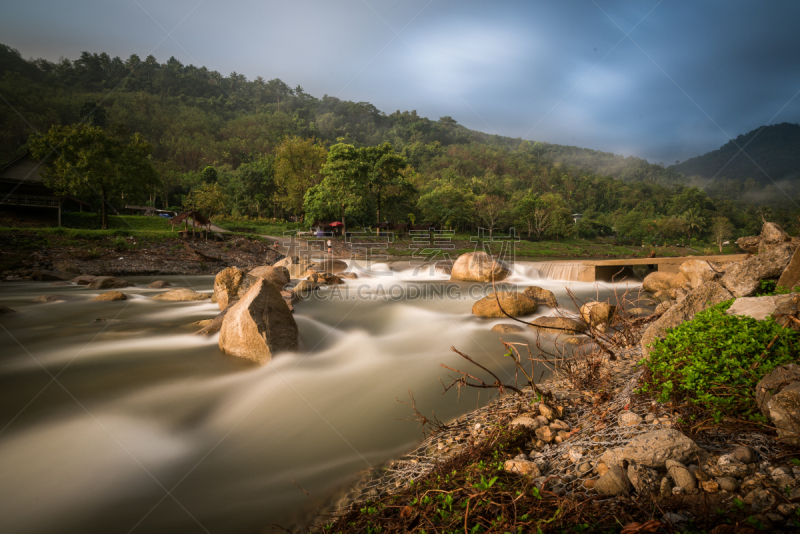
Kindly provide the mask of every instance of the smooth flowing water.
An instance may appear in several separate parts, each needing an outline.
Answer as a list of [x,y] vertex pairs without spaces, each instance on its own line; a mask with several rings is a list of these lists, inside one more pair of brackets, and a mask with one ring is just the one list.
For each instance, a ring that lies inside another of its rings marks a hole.
[[[399,403],[412,389],[419,409],[446,421],[490,400],[473,389],[443,396],[439,378],[447,382],[448,373],[439,363],[466,369],[465,362],[448,349],[452,344],[510,380],[512,367],[491,327],[510,319],[482,319],[471,314],[471,305],[491,288],[490,284],[451,283],[443,272],[413,271],[404,263],[374,265],[371,273],[320,294],[320,298],[296,304],[295,318],[300,332],[300,350],[276,355],[266,367],[221,354],[216,337],[198,337],[189,323],[215,316],[219,310],[212,302],[165,302],[148,299],[161,291],[143,289],[153,278],[129,277],[138,287],[126,288],[127,302],[90,302],[98,293],[79,286],[52,287],[42,282],[6,283],[0,286],[0,303],[18,311],[0,318],[0,532],[210,532],[271,532],[270,524],[290,525],[312,520],[320,507],[364,470],[412,449],[422,436],[407,407]],[[522,262],[505,284],[536,285],[552,290],[562,305],[572,307],[564,286],[569,285],[579,298],[598,297],[596,285],[540,279],[538,270]],[[175,286],[210,292],[214,277],[163,277]],[[32,299],[43,294],[62,295],[61,302],[37,303]],[[532,329],[520,335],[502,335],[507,340],[534,340]],[[600,298],[611,296],[609,289],[600,289]]]

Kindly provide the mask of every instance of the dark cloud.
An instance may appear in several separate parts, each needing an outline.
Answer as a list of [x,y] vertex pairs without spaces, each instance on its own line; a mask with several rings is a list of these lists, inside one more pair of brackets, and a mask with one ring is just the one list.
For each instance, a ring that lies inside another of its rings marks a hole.
[[[800,32],[796,31],[800,5],[796,2],[628,2],[601,0],[585,2],[510,2],[402,0],[311,0],[271,4],[256,0],[158,2],[143,0],[112,3],[87,0],[58,3],[41,0],[4,5],[0,25],[3,42],[19,49],[27,57],[76,57],[83,50],[124,56],[153,54],[162,61],[173,55],[183,62],[203,65],[226,74],[236,71],[249,76],[279,77],[291,85],[301,84],[309,93],[371,102],[384,111],[412,109],[433,119],[449,114],[468,127],[492,133],[582,146],[672,163],[716,148],[732,137],[768,122],[800,122],[800,98],[779,111],[800,88]],[[176,28],[170,40],[164,34]]]

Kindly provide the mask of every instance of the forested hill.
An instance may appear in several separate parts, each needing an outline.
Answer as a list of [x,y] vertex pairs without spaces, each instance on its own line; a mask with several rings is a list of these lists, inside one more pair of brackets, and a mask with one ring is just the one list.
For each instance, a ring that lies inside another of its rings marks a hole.
[[[1,131],[0,160],[6,161],[18,154],[34,129],[43,131],[52,124],[78,122],[82,117],[80,111],[89,102],[97,102],[116,124],[141,132],[154,147],[156,159],[174,162],[183,171],[193,171],[212,164],[229,164],[235,167],[274,146],[287,133],[334,142],[339,138],[358,145],[373,146],[388,140],[399,150],[406,150],[407,156],[416,167],[432,148],[424,146],[434,143],[444,146],[477,142],[512,150],[530,145],[522,140],[469,130],[447,116],[434,121],[408,111],[385,114],[369,103],[343,101],[326,95],[319,99],[304,92],[301,86],[293,88],[279,79],[266,80],[260,77],[250,81],[236,71],[227,76],[203,67],[185,66],[173,57],[162,65],[152,56],[143,59],[133,54],[127,59],[85,52],[75,61],[24,60],[15,49],[0,44],[0,86],[8,102],[24,114],[24,120],[10,108],[0,110]],[[539,159],[625,180],[669,184],[677,181],[674,172],[640,159],[582,148],[535,142],[532,151]]]
[[[724,177],[731,180],[744,181],[751,179],[757,183],[768,184],[771,180],[763,173],[765,172],[774,180],[797,179],[800,168],[800,124],[782,123],[774,125],[757,128],[730,141],[718,149],[690,159],[672,167],[678,173],[682,173],[688,177],[697,176],[708,179],[715,177]],[[750,158],[759,163],[757,167]],[[744,149],[745,154],[741,152],[740,148]]]

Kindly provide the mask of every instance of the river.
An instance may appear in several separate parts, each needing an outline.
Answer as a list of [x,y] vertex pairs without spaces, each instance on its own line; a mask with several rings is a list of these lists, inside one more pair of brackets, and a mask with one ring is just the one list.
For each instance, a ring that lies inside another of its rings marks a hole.
[[[210,302],[163,302],[148,299],[163,290],[144,289],[155,277],[129,277],[137,286],[121,290],[130,298],[119,302],[90,302],[99,292],[80,286],[52,287],[42,282],[17,282],[0,284],[0,303],[18,311],[0,319],[0,532],[31,533],[139,532],[144,533],[205,532],[246,533],[270,532],[272,524],[289,525],[312,520],[316,511],[362,471],[412,449],[423,437],[407,406],[397,403],[413,391],[419,409],[446,421],[489,401],[488,394],[470,390],[443,395],[439,379],[447,381],[448,373],[439,363],[465,369],[464,360],[448,350],[452,344],[510,380],[512,368],[491,325],[512,321],[473,317],[470,307],[491,285],[451,283],[443,272],[413,272],[406,263],[373,265],[371,273],[320,294],[324,297],[295,304],[295,316],[300,332],[300,350],[276,355],[266,367],[221,354],[215,337],[197,337],[189,323],[217,315],[217,305]],[[552,289],[562,306],[573,308],[564,288],[568,285],[580,299],[611,296],[611,290],[584,283],[544,279],[532,263],[518,262],[507,284]],[[173,286],[211,292],[213,276],[166,276]],[[63,301],[42,304],[32,300],[45,293],[63,296]],[[534,340],[532,329],[520,335],[502,334],[506,340]],[[550,308],[541,308],[533,317],[552,314]]]

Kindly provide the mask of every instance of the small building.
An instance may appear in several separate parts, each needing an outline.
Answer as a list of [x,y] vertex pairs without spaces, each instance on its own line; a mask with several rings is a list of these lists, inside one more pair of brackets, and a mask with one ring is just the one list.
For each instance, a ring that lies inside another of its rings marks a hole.
[[575,224],[582,219],[583,215],[579,213],[576,213],[571,215],[573,219]]

